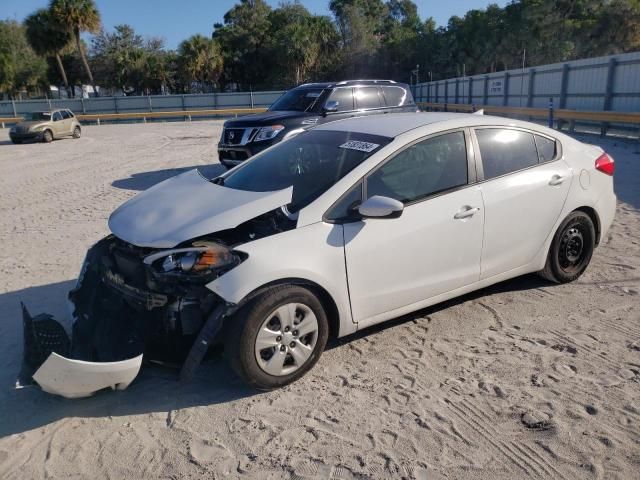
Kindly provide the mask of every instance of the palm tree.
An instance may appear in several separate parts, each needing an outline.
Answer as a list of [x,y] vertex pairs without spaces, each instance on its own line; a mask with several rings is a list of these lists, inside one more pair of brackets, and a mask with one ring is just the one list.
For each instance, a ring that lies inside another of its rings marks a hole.
[[178,50],[179,64],[182,71],[183,79],[188,82],[195,80],[199,80],[204,92],[204,86],[207,81],[213,82],[217,81],[222,71],[223,61],[219,45],[216,41],[199,34],[196,34],[180,43]]
[[99,31],[101,26],[100,15],[93,0],[51,0],[50,5],[50,11],[55,21],[64,29],[74,36],[78,52],[82,60],[87,75],[96,95],[98,94],[95,84],[81,41],[80,36],[81,32],[88,32],[95,33]]
[[53,56],[55,59],[66,90],[69,97],[71,97],[71,93],[60,53],[71,41],[71,36],[68,31],[57,28],[53,21],[49,10],[44,8],[36,11],[30,15],[25,19],[26,33],[27,39],[32,49],[40,56]]

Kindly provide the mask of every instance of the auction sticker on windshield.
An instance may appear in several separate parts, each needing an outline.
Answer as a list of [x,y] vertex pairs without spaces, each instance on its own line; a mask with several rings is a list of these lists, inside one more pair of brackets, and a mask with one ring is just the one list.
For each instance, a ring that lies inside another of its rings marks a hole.
[[356,150],[369,153],[376,149],[376,148],[380,146],[379,144],[372,143],[360,141],[351,140],[339,146],[341,148]]

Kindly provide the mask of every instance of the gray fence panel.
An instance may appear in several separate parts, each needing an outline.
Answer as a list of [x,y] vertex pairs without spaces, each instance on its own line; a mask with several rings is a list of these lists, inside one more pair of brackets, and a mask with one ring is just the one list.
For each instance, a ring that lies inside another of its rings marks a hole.
[[14,117],[14,105],[17,116],[24,116],[36,111],[44,111],[57,108],[68,108],[78,114],[107,113],[138,113],[154,111],[173,111],[236,108],[261,108],[268,107],[285,92],[279,91],[265,91],[261,92],[246,92],[170,95],[148,96],[114,97],[99,97],[58,100],[44,100],[4,101],[0,102],[0,117]]
[[[631,53],[585,59],[556,64],[479,75],[427,82],[414,86],[415,99],[420,102],[455,103],[469,103],[468,89],[469,81],[473,84],[471,103],[501,106],[546,108],[551,97],[555,108],[563,108],[594,111],[607,110],[627,112],[640,110],[640,51]],[[458,86],[458,95],[454,94],[456,82]]]

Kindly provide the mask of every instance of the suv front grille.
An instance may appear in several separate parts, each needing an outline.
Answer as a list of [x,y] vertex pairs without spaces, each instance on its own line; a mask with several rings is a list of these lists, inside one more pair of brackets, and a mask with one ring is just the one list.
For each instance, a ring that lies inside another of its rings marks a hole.
[[231,128],[229,129],[224,129],[223,134],[223,143],[229,145],[238,145],[242,143],[243,137],[246,129],[238,128]]

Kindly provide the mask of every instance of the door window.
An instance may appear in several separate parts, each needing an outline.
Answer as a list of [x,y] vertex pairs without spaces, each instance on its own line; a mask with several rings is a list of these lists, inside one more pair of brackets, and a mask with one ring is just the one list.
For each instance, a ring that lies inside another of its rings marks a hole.
[[62,120],[62,116],[60,112],[55,112],[52,117],[54,122]]
[[411,146],[399,153],[367,178],[367,198],[377,195],[390,197],[406,203],[421,199],[430,195],[467,184],[468,180],[468,168],[464,132],[453,132],[428,139]]
[[556,158],[556,142],[546,137],[535,135],[535,141],[538,152],[539,160],[540,163],[548,162]]
[[535,144],[533,134],[517,130],[488,128],[490,129],[479,129],[475,131],[482,159],[485,179],[490,179],[536,165],[538,161],[538,155]]
[[331,94],[327,101],[327,102],[334,101],[338,102],[337,112],[350,111],[354,110],[353,95],[353,88],[336,88]]
[[356,107],[357,109],[361,109],[378,108],[382,106],[379,96],[377,87],[362,87],[356,89],[355,96],[357,106]]
[[405,105],[407,102],[407,92],[404,88],[396,86],[384,86],[386,87],[381,87],[383,92],[387,108],[388,107],[395,107]]
[[71,116],[69,112],[65,110],[64,110],[60,112],[61,114],[63,119],[67,119],[71,118]]

